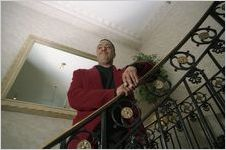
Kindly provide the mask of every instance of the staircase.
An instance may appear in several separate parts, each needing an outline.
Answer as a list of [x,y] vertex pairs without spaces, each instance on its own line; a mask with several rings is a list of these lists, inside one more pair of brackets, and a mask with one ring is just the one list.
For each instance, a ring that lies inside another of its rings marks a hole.
[[[151,149],[168,148],[172,149],[177,148],[225,148],[225,87],[224,83],[225,77],[225,66],[224,62],[225,42],[224,38],[225,22],[224,17],[225,3],[215,1],[195,26],[175,48],[157,65],[140,79],[140,83],[149,84],[153,84],[153,89],[149,91],[160,98],[150,105],[150,110],[139,120],[139,116],[135,116],[133,122],[128,124],[124,121],[115,119],[115,125],[121,126],[127,128],[131,129],[118,143],[113,146],[120,149],[123,144],[125,148],[147,148]],[[44,148],[50,148],[60,143],[62,147],[68,140],[70,136],[79,133],[81,128],[87,123],[100,114],[102,117],[102,123],[106,119],[103,115],[107,109],[115,107],[123,108],[120,103],[120,96],[114,98],[109,102],[74,126],[52,141],[47,144]],[[150,79],[160,67],[165,68],[169,74],[170,81],[158,77],[154,81]],[[140,125],[145,122],[146,134],[141,135],[145,142],[141,146],[136,140],[137,131]],[[103,125],[100,138],[96,138],[98,144],[98,148],[106,148],[106,140],[107,134],[106,129]],[[124,110],[128,116],[131,108],[136,108],[136,103],[129,102],[129,108]],[[80,148],[90,148],[88,143],[83,143]],[[147,121],[150,117],[155,119]],[[111,116],[114,117],[114,111]],[[158,80],[158,85],[155,84]]]

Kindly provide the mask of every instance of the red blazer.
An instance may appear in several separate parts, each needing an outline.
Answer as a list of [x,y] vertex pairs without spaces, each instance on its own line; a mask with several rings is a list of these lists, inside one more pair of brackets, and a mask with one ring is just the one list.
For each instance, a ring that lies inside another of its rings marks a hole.
[[[77,110],[77,114],[73,119],[73,124],[77,123],[78,122],[90,114],[104,104],[109,101],[116,96],[115,93],[115,89],[103,89],[102,83],[100,75],[98,71],[94,66],[93,68],[89,69],[81,69],[74,71],[71,85],[68,92],[68,97],[69,105],[73,108]],[[125,69],[116,69],[114,65],[113,70],[113,74],[115,85],[116,88],[122,84],[122,74],[124,70]],[[100,116],[99,116],[87,124],[86,124],[84,128],[88,131],[92,132],[100,122]],[[88,134],[80,134],[78,138],[73,140],[69,143],[69,148],[75,148],[77,147],[77,143],[82,139],[87,139]],[[153,64],[145,64],[139,72],[138,76],[140,76],[144,74],[148,70],[153,67]]]

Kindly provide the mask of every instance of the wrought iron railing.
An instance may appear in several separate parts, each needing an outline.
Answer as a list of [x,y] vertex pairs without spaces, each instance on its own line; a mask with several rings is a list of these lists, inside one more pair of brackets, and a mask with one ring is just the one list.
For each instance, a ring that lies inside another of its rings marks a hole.
[[[102,115],[100,135],[88,133],[97,144],[97,148],[108,148],[107,143],[108,134],[106,131],[106,110],[111,109],[112,118],[115,125],[124,128],[129,128],[129,132],[125,133],[118,143],[117,143],[110,148],[224,148],[225,126],[224,122],[225,118],[225,104],[224,77],[225,73],[224,56],[225,47],[224,34],[224,12],[225,2],[214,2],[194,27],[176,47],[157,65],[140,79],[139,83],[146,84],[146,83],[155,85],[156,81],[161,85],[153,86],[156,87],[149,92],[158,96],[160,99],[150,104],[150,110],[140,119],[140,112],[137,108],[136,103],[132,101],[121,101],[122,96],[117,96],[100,108],[46,145],[44,148],[50,148],[59,143],[66,140],[64,144],[68,142],[68,137],[85,131],[80,130],[83,126],[96,117]],[[168,71],[171,82],[165,80],[160,77],[154,80],[149,80],[161,66]],[[145,126],[146,132],[138,136],[146,142],[141,143],[137,142],[137,135],[140,134],[140,125],[151,116],[155,118],[152,122]],[[84,141],[80,144],[80,148],[90,148],[90,141]],[[132,114],[133,118],[129,123],[127,119],[131,117]],[[117,114],[119,112],[122,114],[119,118]]]

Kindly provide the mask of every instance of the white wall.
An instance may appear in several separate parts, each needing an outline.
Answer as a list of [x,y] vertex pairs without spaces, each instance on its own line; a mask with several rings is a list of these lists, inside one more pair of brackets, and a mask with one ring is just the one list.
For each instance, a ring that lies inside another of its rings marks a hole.
[[152,30],[147,30],[146,37],[147,38],[143,39],[143,43],[141,49],[144,53],[149,54],[157,54],[162,58],[168,54],[185,36],[193,27],[196,24],[212,3],[211,1],[188,1],[184,2],[180,1],[173,1],[167,6],[166,6],[160,10],[159,11],[156,15],[162,17],[157,17],[153,18],[152,23],[149,28],[152,28]]
[[71,121],[72,120],[47,117],[32,115],[21,113],[5,111],[1,111],[1,148],[4,149],[40,149],[57,136],[61,135],[62,133],[71,127]]
[[[21,2],[2,2],[2,63],[1,67],[2,79],[5,76],[7,71],[12,64],[16,56],[24,41],[25,41],[29,34],[33,34],[46,39],[80,50],[90,53],[95,55],[96,46],[98,41],[105,37],[99,37],[70,24],[65,23],[54,18],[49,17],[32,10],[32,9],[24,7],[25,6],[18,4]],[[113,42],[115,43],[116,51],[117,55],[115,61],[115,66],[122,67],[127,64],[132,62],[131,56],[133,56],[136,52],[136,51],[120,43]],[[125,57],[129,59],[121,59]]]
[[[53,18],[47,16],[20,5],[19,6],[19,2],[5,2],[7,1],[1,3],[2,34],[1,65],[1,73],[2,79],[5,77],[8,70],[12,64],[22,45],[24,41],[25,41],[29,34],[33,34],[40,37],[65,45],[79,50],[82,50],[91,54],[95,54],[96,47],[97,43],[100,39],[105,37],[100,37],[86,32],[81,29]],[[58,135],[57,132],[67,128],[71,125],[71,121],[67,120],[29,115],[14,112],[2,111],[2,148],[39,148],[43,145],[45,141],[54,136]],[[122,67],[127,64],[132,62],[132,56],[137,52],[119,43],[113,42],[115,43],[116,51],[117,55],[115,61],[115,65],[118,67]]]

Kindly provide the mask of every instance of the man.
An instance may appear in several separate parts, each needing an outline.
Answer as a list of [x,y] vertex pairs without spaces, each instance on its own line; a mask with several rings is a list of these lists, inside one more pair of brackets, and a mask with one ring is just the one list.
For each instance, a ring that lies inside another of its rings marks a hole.
[[[71,107],[77,110],[77,114],[73,120],[73,124],[78,122],[109,101],[116,96],[121,95],[128,96],[132,94],[132,92],[138,83],[138,78],[146,72],[153,67],[153,64],[143,63],[139,63],[130,65],[123,69],[118,69],[113,65],[113,61],[116,55],[115,52],[115,48],[112,42],[106,39],[102,39],[99,43],[96,50],[98,64],[92,68],[87,70],[85,69],[81,69],[74,71],[73,76],[72,82],[68,92],[68,97],[69,103]],[[68,144],[68,148],[80,148],[81,141],[85,141],[92,144],[92,148],[98,148],[96,144],[91,137],[90,132],[100,132],[100,117],[97,117],[86,125],[85,125],[84,129],[85,132],[77,133]],[[113,122],[108,111],[107,113],[107,131],[113,134],[115,132],[119,130],[112,127]],[[111,137],[107,137],[108,141],[106,142],[111,143]],[[107,148],[111,148],[110,143]],[[120,137],[117,138],[120,140]]]

